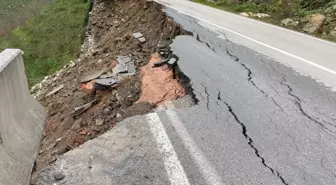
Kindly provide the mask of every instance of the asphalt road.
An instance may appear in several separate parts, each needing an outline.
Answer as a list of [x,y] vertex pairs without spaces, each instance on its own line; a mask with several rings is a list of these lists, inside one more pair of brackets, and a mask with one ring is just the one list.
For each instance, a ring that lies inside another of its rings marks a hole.
[[[166,12],[185,28],[193,33],[194,37],[188,36],[181,36],[177,37],[171,47],[180,58],[179,63],[180,68],[191,80],[196,97],[199,101],[199,105],[190,109],[179,110],[178,114],[187,131],[225,184],[300,184],[304,185],[313,184],[336,184],[336,145],[335,140],[336,132],[336,93],[325,84],[334,86],[336,76],[333,72],[335,66],[336,47],[334,43],[323,41],[304,35],[219,11],[187,1],[173,1],[167,3],[171,8],[167,8]],[[238,39],[239,35],[232,37],[233,33],[220,27],[209,25],[209,21],[221,26],[238,32],[245,36]],[[275,50],[255,42],[252,47],[247,37],[277,48]],[[195,18],[190,15],[207,20],[207,24]],[[173,8],[189,13],[189,15],[176,11]],[[307,64],[302,58],[315,64]]]
[[[158,112],[125,120],[107,133],[62,156],[42,173],[39,184],[54,184],[53,174],[58,171],[62,171],[66,178],[56,184],[134,184],[227,185],[336,185],[336,93],[324,84],[333,85],[335,77],[333,60],[336,52],[335,44],[223,12],[182,0],[157,0],[169,6],[164,10],[187,30],[193,33],[193,36],[178,36],[170,46],[179,58],[178,64],[182,72],[189,77],[198,103],[194,106],[183,108],[188,102],[181,101],[167,105],[168,110]],[[174,8],[188,12],[189,16],[178,12]],[[208,21],[203,22],[191,16],[199,17]],[[210,21],[216,22],[222,27],[214,26]],[[227,29],[238,32],[238,35]],[[312,62],[317,65],[312,65],[306,62]]]
[[212,31],[223,34],[232,41],[241,45],[243,45],[270,57],[285,65],[293,68],[299,72],[313,77],[325,83],[329,86],[336,87],[336,81],[334,80],[336,73],[336,67],[335,63],[336,59],[336,44],[334,43],[318,39],[307,35],[264,23],[248,18],[209,7],[186,0],[155,0],[167,7],[169,7],[189,16],[196,18],[198,23],[206,27]]

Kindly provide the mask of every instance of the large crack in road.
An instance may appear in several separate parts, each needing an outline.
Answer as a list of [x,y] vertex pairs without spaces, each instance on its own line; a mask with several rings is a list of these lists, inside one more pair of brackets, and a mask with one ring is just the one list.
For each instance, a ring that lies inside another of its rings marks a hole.
[[[241,130],[241,134],[247,141],[249,148],[253,149],[254,154],[261,162],[262,166],[270,171],[274,177],[285,184],[323,184],[318,180],[323,176],[313,173],[304,172],[313,167],[301,165],[308,162],[321,174],[331,174],[328,178],[328,182],[334,182],[334,177],[331,172],[336,172],[321,167],[320,162],[321,151],[328,145],[333,146],[334,144],[330,142],[329,137],[333,137],[333,129],[332,116],[322,111],[327,109],[320,109],[319,113],[311,111],[310,107],[333,107],[333,104],[310,104],[311,98],[304,94],[310,92],[295,86],[296,81],[307,83],[309,87],[318,87],[317,83],[307,77],[298,80],[295,71],[276,63],[277,69],[272,69],[275,62],[244,47],[238,46],[233,43],[224,35],[210,29],[189,17],[174,13],[171,14],[178,23],[182,24],[185,29],[195,34],[194,38],[185,38],[178,37],[173,43],[172,48],[180,57],[179,64],[184,73],[190,77],[197,98],[201,98],[199,105],[204,105],[205,109],[213,114],[216,121],[226,124],[225,119],[228,115],[232,116]],[[325,166],[333,164],[329,159],[324,161]],[[294,168],[287,164],[289,160],[297,166]],[[336,97],[336,95],[326,92],[328,95]],[[266,135],[260,134],[265,131]],[[320,134],[320,130],[325,131]],[[309,182],[310,178],[314,179]]]

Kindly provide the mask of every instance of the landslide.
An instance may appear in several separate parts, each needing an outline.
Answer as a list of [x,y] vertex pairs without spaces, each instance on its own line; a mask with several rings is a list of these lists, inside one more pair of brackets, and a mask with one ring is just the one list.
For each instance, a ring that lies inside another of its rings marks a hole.
[[[32,87],[31,91],[34,97],[40,101],[48,110],[48,116],[39,152],[32,176],[32,184],[36,183],[39,172],[45,167],[56,160],[58,156],[81,145],[88,140],[95,138],[110,129],[118,122],[128,117],[150,112],[159,103],[181,97],[190,91],[184,90],[185,84],[180,83],[179,75],[173,74],[174,69],[164,66],[162,70],[153,70],[149,69],[140,74],[141,67],[145,67],[152,58],[158,46],[168,46],[176,35],[189,34],[162,12],[162,7],[155,3],[142,0],[95,0],[87,27],[85,40],[80,57],[76,60],[72,61],[56,74],[48,76],[40,83]],[[126,56],[131,58],[135,61],[136,73],[122,79],[118,86],[110,90],[100,91],[95,95],[83,88],[82,79],[98,70],[108,71],[115,67],[117,56]],[[160,71],[160,75],[167,73],[165,81],[170,88],[161,88],[165,84],[161,83],[159,88],[155,87],[157,83],[150,83],[144,87],[143,81],[153,78],[147,76],[156,75],[156,71]],[[79,114],[74,114],[75,109],[88,103],[97,100],[86,110]],[[157,90],[163,89],[170,92],[159,92],[151,102],[151,95],[146,88]],[[132,35],[139,31],[147,41],[141,42]],[[146,96],[142,96],[145,91]]]

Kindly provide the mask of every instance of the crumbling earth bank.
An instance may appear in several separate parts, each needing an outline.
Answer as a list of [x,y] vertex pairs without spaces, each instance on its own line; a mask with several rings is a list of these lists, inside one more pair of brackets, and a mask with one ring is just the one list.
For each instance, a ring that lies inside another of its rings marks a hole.
[[[96,0],[93,7],[87,29],[85,42],[82,47],[82,53],[76,61],[71,62],[56,74],[46,77],[41,83],[34,86],[31,91],[34,97],[40,101],[48,110],[48,117],[39,153],[32,177],[32,184],[35,184],[39,171],[49,164],[56,160],[58,156],[105,132],[114,126],[116,122],[131,116],[147,113],[158,103],[171,99],[175,99],[184,95],[185,91],[174,76],[171,69],[163,66],[164,69],[146,71],[156,71],[167,72],[165,80],[170,82],[170,88],[159,88],[168,90],[169,97],[163,92],[159,92],[159,96],[155,97],[155,100],[151,100],[150,91],[143,89],[148,88],[153,91],[157,89],[153,83],[148,83],[149,76],[140,75],[140,68],[146,66],[157,46],[167,46],[175,36],[186,33],[161,11],[161,6],[155,3],[142,0]],[[134,64],[135,71],[120,75],[120,82],[116,83],[113,87],[106,90],[98,90],[93,94],[92,86],[99,76],[114,74],[120,56],[131,58]],[[142,85],[142,78],[147,78],[146,86]],[[134,34],[141,33],[141,37]],[[96,79],[91,77],[96,75]],[[144,97],[142,92],[146,92]]]

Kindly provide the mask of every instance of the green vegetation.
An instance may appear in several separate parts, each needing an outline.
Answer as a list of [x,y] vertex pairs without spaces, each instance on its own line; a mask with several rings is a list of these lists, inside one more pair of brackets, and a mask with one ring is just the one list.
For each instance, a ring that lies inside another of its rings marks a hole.
[[323,20],[323,24],[319,30],[311,34],[319,37],[330,40],[336,41],[336,0],[215,0],[214,2],[210,2],[207,0],[193,0],[199,3],[232,12],[237,13],[245,12],[258,13],[265,13],[270,15],[270,17],[258,18],[257,16],[251,17],[259,19],[263,21],[283,26],[281,21],[286,18],[289,18],[298,23],[294,26],[287,26],[287,27],[295,30],[302,31],[307,24],[310,19],[310,15],[318,13],[324,15],[325,19]]
[[[17,28],[11,31],[11,33],[4,36],[0,37],[0,50],[7,48],[19,48],[23,50],[27,77],[30,85],[38,82],[42,80],[44,76],[51,74],[60,69],[64,64],[77,57],[80,51],[80,46],[83,39],[84,27],[87,20],[89,9],[91,8],[92,4],[90,0],[54,0],[51,4],[46,6],[41,9],[40,13],[34,15],[28,19],[23,26]],[[30,0],[19,0],[22,1],[32,1]],[[15,0],[7,0],[11,2]]]

